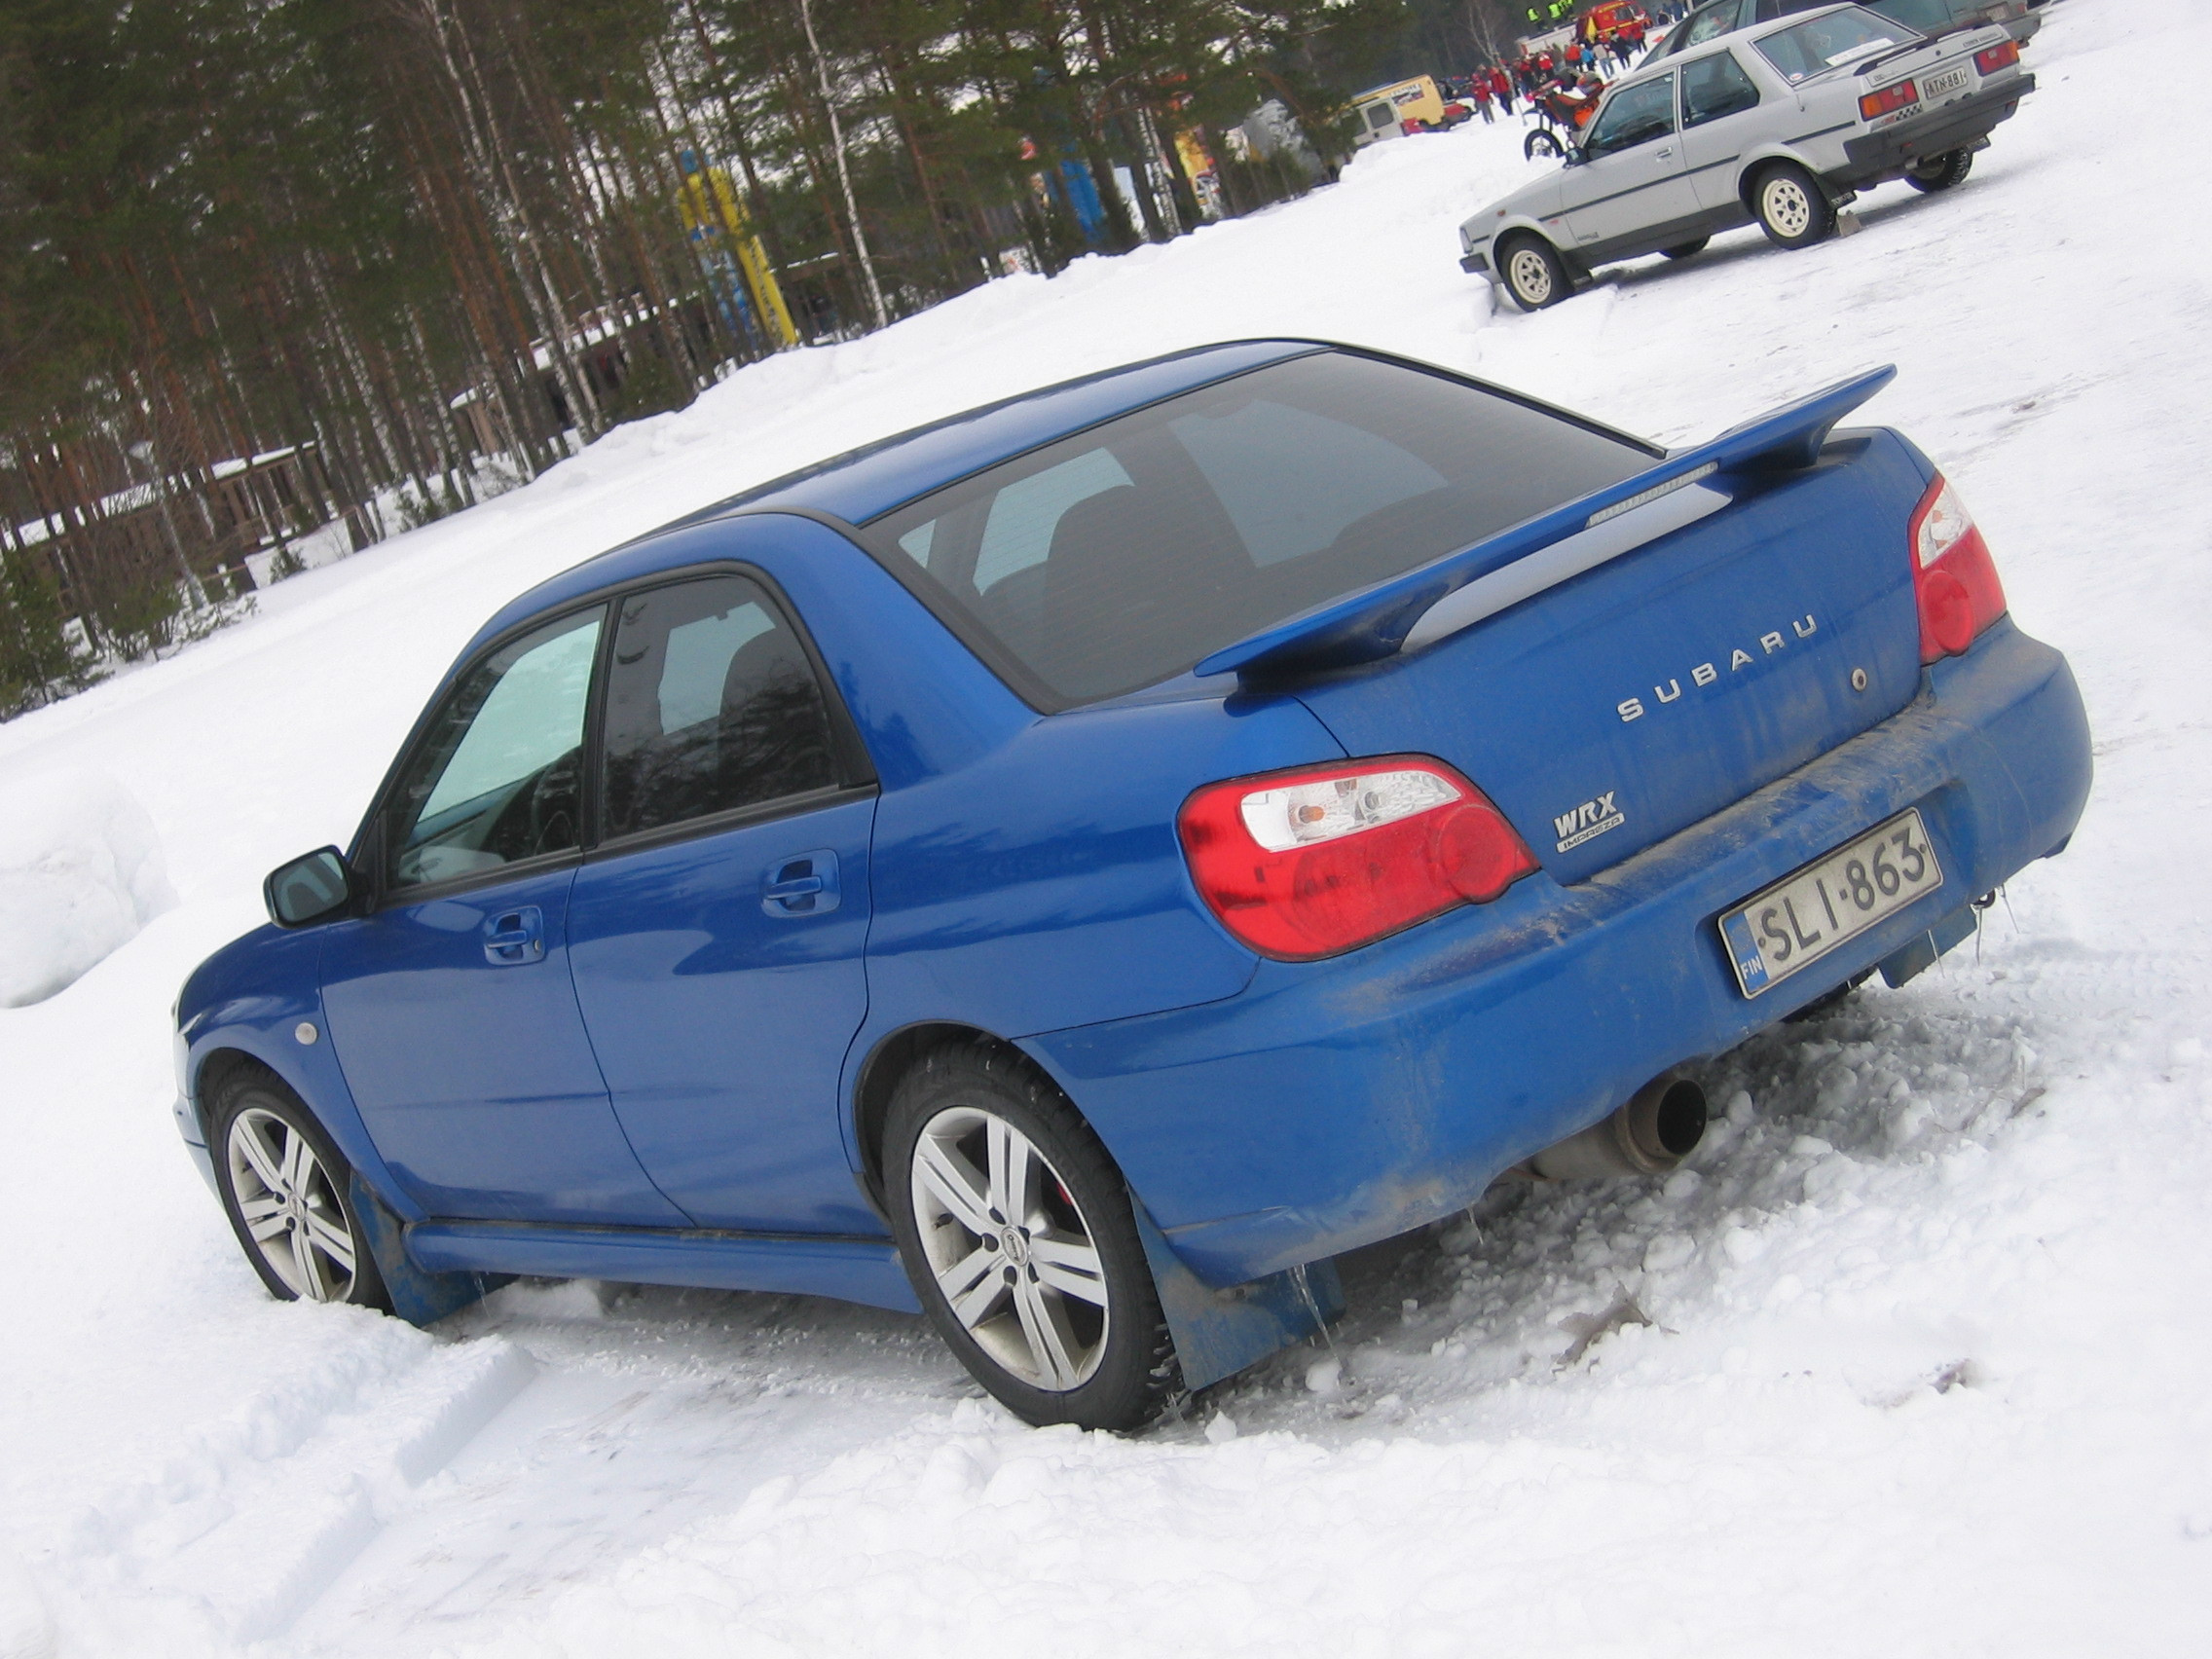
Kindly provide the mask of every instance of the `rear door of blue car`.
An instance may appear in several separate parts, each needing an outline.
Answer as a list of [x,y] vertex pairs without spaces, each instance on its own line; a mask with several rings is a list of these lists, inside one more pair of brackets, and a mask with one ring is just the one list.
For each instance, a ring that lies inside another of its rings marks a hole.
[[756,1232],[879,1233],[852,1181],[833,1106],[840,1065],[868,1006],[863,955],[869,918],[869,845],[876,802],[871,771],[793,613],[759,572],[734,570],[687,572],[618,599],[598,754],[600,838],[576,874],[567,926],[575,994],[623,1130],[657,1186],[696,1224]]

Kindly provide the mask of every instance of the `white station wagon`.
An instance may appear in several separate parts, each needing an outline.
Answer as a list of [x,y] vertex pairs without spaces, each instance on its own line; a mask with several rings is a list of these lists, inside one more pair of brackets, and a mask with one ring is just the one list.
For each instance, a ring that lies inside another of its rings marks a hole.
[[1834,233],[1837,210],[1870,185],[1899,176],[1923,192],[1947,189],[1966,177],[1973,154],[2035,84],[2019,67],[2018,47],[2003,27],[1987,26],[1931,40],[1862,6],[1839,5],[1741,30],[1665,57],[1613,84],[1560,170],[1482,209],[1460,226],[1463,269],[1492,276],[1524,311],[1549,306],[1568,296],[1598,264],[1659,252],[1677,259],[1699,252],[1714,233],[1755,221],[1778,246],[1805,247]]

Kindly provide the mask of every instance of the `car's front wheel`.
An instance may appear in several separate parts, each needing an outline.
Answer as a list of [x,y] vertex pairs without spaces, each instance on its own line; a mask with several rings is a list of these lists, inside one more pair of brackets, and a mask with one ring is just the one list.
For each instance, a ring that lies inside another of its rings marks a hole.
[[209,1127],[212,1161],[223,1205],[245,1255],[273,1295],[282,1299],[387,1307],[387,1292],[350,1198],[350,1168],[300,1100],[272,1077],[247,1072],[225,1085],[214,1101]]
[[1525,235],[1508,241],[1502,249],[1499,268],[1505,289],[1520,309],[1530,312],[1557,304],[1571,293],[1571,281],[1556,250],[1537,237]]
[[889,1108],[884,1136],[884,1192],[907,1272],[934,1325],[977,1382],[1017,1415],[1035,1424],[1065,1423],[1099,1429],[1132,1429],[1157,1416],[1180,1388],[1173,1348],[1122,1178],[1102,1145],[1050,1083],[1020,1059],[987,1048],[957,1046],[937,1051],[902,1080]]
[[1924,193],[1936,193],[1949,189],[1964,181],[1972,166],[1972,151],[1963,147],[1916,162],[1905,173],[1905,182],[1914,190]]
[[1834,211],[1822,188],[1809,172],[1793,164],[1784,163],[1770,166],[1760,174],[1752,189],[1752,209],[1769,240],[1787,249],[1807,246],[1826,239],[1835,229]]

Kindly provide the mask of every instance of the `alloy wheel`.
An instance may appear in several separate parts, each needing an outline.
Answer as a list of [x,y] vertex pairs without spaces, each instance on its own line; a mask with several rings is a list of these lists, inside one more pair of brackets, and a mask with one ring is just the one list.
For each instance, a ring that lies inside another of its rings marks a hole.
[[996,1364],[1027,1385],[1050,1392],[1068,1392],[1090,1381],[1105,1354],[1112,1317],[1104,1266],[1088,1223],[1064,1180],[1035,1144],[1011,1123],[980,1107],[952,1107],[931,1117],[915,1142],[909,1172],[913,1214],[929,1271],[962,1327]]
[[331,1178],[304,1132],[277,1114],[259,1107],[246,1107],[231,1122],[226,1148],[230,1183],[245,1232],[273,1274],[300,1300],[342,1303],[350,1299],[356,1280],[356,1253],[351,1228]]

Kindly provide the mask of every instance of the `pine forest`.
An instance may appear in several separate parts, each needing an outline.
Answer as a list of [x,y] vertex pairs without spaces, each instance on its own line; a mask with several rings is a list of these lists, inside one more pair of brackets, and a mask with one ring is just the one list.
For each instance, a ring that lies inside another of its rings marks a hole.
[[0,0],[0,719],[218,625],[317,547],[352,550],[533,477],[620,421],[682,406],[736,366],[777,350],[853,337],[999,276],[1171,238],[1312,188],[1349,152],[1348,92],[1399,74],[1465,68],[1506,31],[1495,0]]

